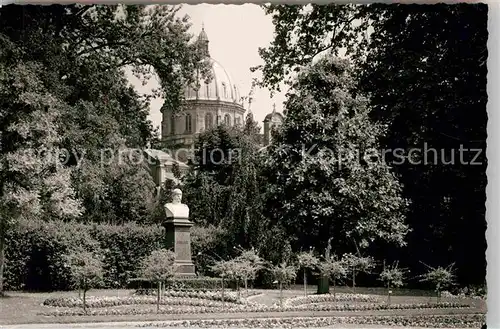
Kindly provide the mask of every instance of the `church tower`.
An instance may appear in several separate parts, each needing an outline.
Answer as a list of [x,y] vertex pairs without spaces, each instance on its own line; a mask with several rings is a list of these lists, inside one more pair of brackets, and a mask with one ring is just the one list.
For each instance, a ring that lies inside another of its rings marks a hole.
[[263,138],[264,146],[266,146],[270,144],[272,139],[272,132],[273,128],[278,127],[283,121],[283,117],[281,113],[276,112],[276,104],[273,104],[273,109],[272,113],[268,114],[265,118],[263,122],[264,128],[264,134]]

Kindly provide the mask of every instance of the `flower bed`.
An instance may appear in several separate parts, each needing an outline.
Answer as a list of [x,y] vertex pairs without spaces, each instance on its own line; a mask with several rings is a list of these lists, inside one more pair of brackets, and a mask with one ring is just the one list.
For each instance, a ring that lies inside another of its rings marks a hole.
[[[128,305],[141,305],[156,304],[158,300],[154,297],[142,296],[140,297],[136,296],[134,297],[91,297],[86,300],[86,306],[89,308],[101,308]],[[171,306],[176,305],[194,306],[215,307],[223,307],[223,301],[210,300],[198,298],[184,298],[168,297],[160,299],[160,305],[167,305]],[[78,308],[83,307],[83,301],[78,298],[52,298],[44,301],[43,305],[53,307]],[[226,301],[225,304],[232,303],[236,304],[235,302]]]
[[193,327],[218,328],[225,327],[233,328],[237,327],[254,328],[271,328],[275,327],[284,328],[300,328],[329,326],[339,324],[398,326],[445,328],[480,328],[485,322],[485,315],[477,315],[473,315],[429,316],[375,316],[339,317],[274,318],[268,319],[237,319],[203,320],[176,321],[160,323],[151,323],[138,325],[138,327]]
[[461,293],[457,295],[455,295],[447,291],[443,291],[441,294],[441,297],[446,298],[466,299],[471,299],[484,300],[486,299],[485,296],[473,295],[466,295],[465,293]]
[[323,311],[356,311],[379,310],[387,310],[398,309],[402,310],[417,309],[434,309],[453,308],[455,309],[470,308],[470,305],[457,303],[441,303],[437,304],[433,303],[405,304],[381,304],[377,303],[363,304],[314,304],[307,304],[291,307],[287,307],[284,309],[291,310]]
[[318,295],[303,296],[286,299],[284,302],[284,306],[297,306],[301,305],[314,303],[335,302],[378,302],[382,300],[376,296],[356,294],[339,293],[335,296],[330,294]]
[[158,312],[157,312],[155,307],[149,308],[100,308],[88,309],[86,314],[83,309],[65,309],[38,313],[39,315],[48,316],[110,316],[131,315],[162,314],[189,314],[212,313],[220,313],[222,308],[215,308],[200,306],[191,306],[175,307],[169,306],[171,307],[161,307]]
[[[195,291],[190,290],[186,291],[168,290],[164,292],[163,296],[168,297],[177,297],[194,298],[198,298],[214,300],[218,300],[222,301],[222,292],[220,291],[199,290]],[[226,291],[224,294],[224,300],[239,303],[241,298],[245,298],[246,298],[260,294],[260,292],[252,290],[247,291],[249,292],[243,291],[240,292],[241,297],[239,300],[238,293],[234,291]],[[144,290],[140,292],[136,291],[132,296],[141,296],[148,295],[146,296],[156,295],[157,291],[152,289],[150,290]]]
[[[312,304],[288,307],[269,306],[249,303],[245,305],[239,304],[216,302],[205,300],[185,300],[179,301],[167,300],[160,303],[163,305],[168,305],[168,307],[161,307],[159,313],[162,314],[186,314],[209,313],[225,313],[248,312],[279,312],[308,311],[357,311],[403,309],[424,309],[447,308],[468,308],[468,305],[453,303],[429,304],[395,304],[391,305],[381,304],[370,304],[362,305],[358,304],[330,305],[324,305]],[[41,315],[54,316],[102,315],[129,315],[150,314],[156,312],[153,308],[148,309],[140,308],[106,308],[103,306],[91,307],[86,314],[79,308],[64,309],[40,313]],[[144,304],[149,304],[154,305],[155,302],[153,298],[148,299],[144,298]],[[184,307],[171,307],[175,305],[181,305]],[[118,304],[121,305],[135,305],[133,304]],[[118,306],[115,303],[110,306]],[[129,298],[128,300],[134,300]]]

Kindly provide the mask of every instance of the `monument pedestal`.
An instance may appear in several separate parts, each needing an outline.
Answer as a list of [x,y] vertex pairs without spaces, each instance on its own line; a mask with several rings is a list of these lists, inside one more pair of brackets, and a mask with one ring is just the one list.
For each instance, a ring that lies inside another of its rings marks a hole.
[[176,258],[175,263],[177,267],[176,276],[196,276],[195,271],[195,266],[191,257],[191,248],[190,229],[194,224],[186,218],[168,218],[164,225],[166,231],[165,240],[165,247],[174,251]]

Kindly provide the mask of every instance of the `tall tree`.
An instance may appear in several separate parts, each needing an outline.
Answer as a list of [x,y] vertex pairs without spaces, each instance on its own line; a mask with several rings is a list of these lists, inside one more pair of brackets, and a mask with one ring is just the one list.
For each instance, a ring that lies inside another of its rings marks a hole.
[[[100,212],[111,213],[116,217],[141,218],[147,209],[145,202],[137,206],[137,200],[147,200],[153,184],[143,164],[137,164],[133,161],[103,165],[102,151],[144,146],[153,135],[150,122],[146,121],[148,98],[142,99],[126,83],[124,68],[130,68],[144,80],[155,73],[162,85],[156,94],[165,98],[165,106],[180,110],[183,87],[193,81],[195,69],[204,67],[197,45],[190,43],[188,18],[177,18],[178,6],[142,6],[54,5],[50,6],[7,6],[0,9],[0,76],[2,109],[0,113],[0,161],[2,168],[0,179],[2,210],[0,229],[0,278],[4,263],[5,229],[18,216],[28,216],[31,210],[22,208],[19,202],[41,209],[47,217],[62,217],[80,214],[76,206],[69,206],[74,197],[72,189],[63,187],[70,184],[77,189],[77,197],[85,203],[87,219]],[[65,150],[64,169],[52,159],[47,165],[47,154],[54,154],[59,150]],[[35,163],[19,161],[19,153],[34,153]],[[43,154],[38,151],[44,148],[49,150]],[[16,193],[23,193],[20,199]]]
[[[180,110],[183,86],[191,82],[194,70],[203,67],[196,44],[189,43],[191,36],[187,33],[189,26],[187,18],[177,18],[178,6],[123,6],[71,5],[17,8],[13,6],[2,8],[1,32],[19,47],[25,50],[23,58],[35,58],[46,66],[45,82],[61,100],[67,103],[67,110],[63,115],[64,124],[58,127],[63,138],[59,145],[69,151],[69,159],[65,160],[66,165],[79,167],[73,174],[74,185],[86,208],[82,220],[105,221],[143,220],[151,208],[154,186],[146,165],[137,152],[127,152],[126,148],[141,148],[154,138],[152,126],[147,117],[149,110],[149,98],[137,94],[130,86],[123,69],[130,69],[144,81],[156,74],[162,86],[155,95],[165,97],[165,106]],[[23,26],[21,21],[12,17],[23,17]]]
[[39,76],[39,72],[43,72],[44,66],[32,62],[18,63],[12,62],[7,58],[13,46],[8,42],[4,42],[0,56],[4,61],[0,60],[0,101],[1,105],[0,120],[2,126],[0,130],[0,295],[3,295],[3,273],[5,264],[6,232],[21,218],[58,218],[63,220],[78,217],[82,211],[80,203],[75,199],[75,194],[70,185],[71,169],[63,168],[58,157],[60,135],[57,130],[60,114],[64,109],[65,104],[48,91]]
[[353,93],[355,87],[350,63],[345,60],[326,58],[319,61],[300,74],[286,103],[287,116],[269,148],[265,174],[269,188],[266,214],[285,228],[294,243],[296,249],[312,246],[320,249],[324,248],[329,237],[334,237],[336,250],[352,249],[359,243],[364,248],[377,239],[403,245],[408,228],[404,222],[406,202],[400,195],[401,187],[387,165],[380,158],[377,138],[383,133],[382,127],[371,122],[366,99]]
[[245,247],[258,247],[264,228],[262,214],[261,186],[259,146],[256,142],[255,130],[243,130],[239,127],[230,127],[221,125],[209,131],[200,134],[195,144],[195,152],[192,167],[192,172],[186,177],[184,187],[186,198],[191,206],[193,219],[201,225],[214,225],[219,226],[229,233],[227,244],[231,246],[235,244],[240,244]]
[[[400,161],[390,151],[385,159],[392,163],[404,187],[404,196],[412,200],[408,215],[408,223],[413,229],[408,238],[409,247],[404,254],[398,255],[414,270],[419,270],[419,259],[441,266],[456,261],[458,281],[465,283],[483,283],[485,275],[485,216],[486,156],[486,100],[487,18],[488,8],[486,4],[420,5],[391,4],[347,5],[273,5],[265,6],[266,12],[272,16],[276,34],[271,46],[259,51],[265,63],[262,67],[263,79],[260,83],[274,90],[283,79],[290,81],[290,77],[315,59],[328,54],[345,54],[356,63],[359,90],[370,95],[370,102],[373,110],[370,115],[381,123],[388,125],[388,132],[381,142],[385,148],[392,151],[400,148],[407,151],[417,149],[411,160]],[[464,246],[463,240],[478,241],[472,245]],[[382,248],[381,252],[386,253],[391,249]],[[434,149],[425,153],[425,147]],[[420,248],[424,242],[429,248]]]

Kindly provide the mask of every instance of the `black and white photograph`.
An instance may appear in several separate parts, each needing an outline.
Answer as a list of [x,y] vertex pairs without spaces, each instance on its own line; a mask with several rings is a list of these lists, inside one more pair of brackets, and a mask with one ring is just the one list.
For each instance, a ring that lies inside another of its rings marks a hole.
[[487,328],[487,223],[486,219],[488,92],[488,3],[413,4],[409,3],[125,4],[86,3],[0,5],[0,327],[4,329],[75,328],[394,328]]

